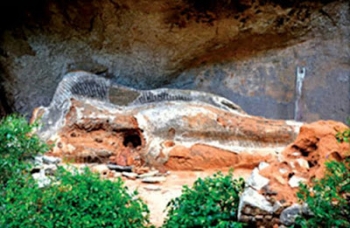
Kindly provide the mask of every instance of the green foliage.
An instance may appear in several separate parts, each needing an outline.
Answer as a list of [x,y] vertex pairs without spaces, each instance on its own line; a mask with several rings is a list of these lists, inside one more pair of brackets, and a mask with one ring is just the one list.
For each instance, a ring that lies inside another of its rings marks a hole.
[[[301,202],[306,202],[313,215],[308,217],[298,217],[296,220],[296,225],[303,227],[350,227],[350,159],[349,157],[340,162],[336,161],[330,161],[325,164],[327,171],[324,178],[314,181],[311,190],[306,184],[301,184],[297,196]],[[350,128],[336,135],[340,142],[349,142],[349,134]]]
[[178,227],[184,227],[188,228],[193,227],[243,227],[242,223],[237,222],[237,212],[240,194],[243,190],[245,184],[243,179],[233,179],[232,173],[231,171],[227,176],[219,172],[210,177],[203,179],[200,178],[196,180],[192,188],[185,186],[183,187],[181,196],[170,201],[167,206],[168,211],[168,215],[163,227],[175,228]]
[[148,218],[149,212],[147,207],[140,199],[136,197],[137,192],[129,193],[127,188],[123,184],[122,180],[118,179],[115,183],[109,180],[100,180],[97,174],[91,173],[91,171],[87,170],[80,174],[74,174],[59,168],[56,177],[58,182],[49,187],[39,189],[33,179],[28,176],[23,179],[22,183],[13,179],[9,180],[5,190],[0,198],[0,227],[85,227],[144,227],[148,225]]
[[313,215],[309,217],[298,217],[296,220],[296,224],[302,227],[350,227],[350,223],[348,219],[350,216],[350,170],[350,160],[348,159],[344,162],[338,162],[334,161],[326,163],[328,171],[325,177],[319,180],[315,180],[311,191],[305,184],[301,184],[299,191],[297,195],[302,202],[306,202]]
[[6,117],[0,121],[0,186],[5,184],[12,176],[17,176],[28,170],[29,166],[24,161],[34,155],[46,152],[49,148],[46,144],[39,139],[37,135],[33,134],[33,130],[38,124],[29,124],[25,118],[18,115],[11,115]]
[[[350,143],[350,128],[347,129],[342,132],[338,132],[336,136],[336,137],[339,143],[340,142],[345,142]],[[350,126],[350,119],[349,117],[347,121],[348,123]]]
[[86,170],[81,174],[72,174],[62,169],[58,170],[53,180],[58,182],[46,188],[39,188],[29,173],[30,165],[25,161],[37,154],[47,151],[49,147],[38,138],[32,131],[38,124],[29,125],[24,118],[17,115],[12,115],[0,120],[0,227],[29,227],[142,227],[147,226],[149,213],[147,206],[136,196],[136,192],[129,193],[120,178],[115,182],[107,180],[100,180],[98,176]]

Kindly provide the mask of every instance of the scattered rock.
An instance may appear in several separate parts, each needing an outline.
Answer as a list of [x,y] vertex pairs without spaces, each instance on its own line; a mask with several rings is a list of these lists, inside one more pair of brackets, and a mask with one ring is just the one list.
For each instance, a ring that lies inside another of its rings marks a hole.
[[258,168],[260,170],[264,169],[265,168],[269,167],[269,163],[265,162],[260,162]]
[[150,171],[150,168],[148,167],[143,166],[141,167],[136,167],[138,166],[134,167],[133,172],[137,173],[138,174],[142,174],[146,173]]
[[97,164],[99,165],[95,165],[91,167],[91,169],[92,171],[100,174],[104,176],[107,176],[108,175],[110,171],[109,167],[106,166],[108,165],[102,164]]
[[43,157],[41,156],[35,156],[34,159],[34,165],[37,166],[41,166],[43,163]]
[[298,204],[293,204],[293,205],[284,209],[280,215],[280,220],[283,225],[289,226],[293,225],[297,216],[302,214],[302,206]]
[[132,172],[132,166],[123,166],[112,164],[107,164],[107,166],[110,170],[114,170],[120,172]]
[[314,216],[314,213],[309,209],[311,208],[309,208],[307,203],[303,203],[302,206],[302,214],[308,216]]
[[159,171],[155,170],[156,171],[150,171],[150,172],[138,175],[138,178],[144,179],[143,178],[151,177],[155,176],[159,174]]
[[160,183],[166,181],[166,178],[164,177],[148,177],[141,179],[142,182],[147,183]]
[[297,157],[301,156],[301,153],[299,152],[292,152],[290,155],[290,156]]
[[258,191],[259,191],[265,186],[269,183],[269,179],[259,174],[259,169],[257,168],[255,168],[252,172],[251,176],[248,179],[246,183],[248,187],[249,186]]
[[239,207],[238,212],[239,210],[238,217],[239,221],[242,214],[243,209],[247,206],[252,207],[258,208],[265,211],[269,213],[273,213],[273,205],[268,201],[267,201],[265,197],[260,194],[255,190],[249,187],[247,188],[246,188],[240,198]]
[[307,162],[308,161],[302,158],[299,158],[295,160],[295,161],[297,165],[298,166],[307,170],[310,168],[309,165],[309,163]]
[[287,180],[286,180],[282,177],[278,175],[277,175],[274,177],[276,181],[277,180],[281,185],[286,185],[287,184]]
[[49,165],[44,165],[43,167],[45,174],[45,175],[49,175],[53,176],[54,175],[56,170],[57,170],[57,165],[55,164],[47,164]]
[[113,174],[113,178],[118,178],[122,176],[122,173],[114,171],[113,169],[111,172]]
[[45,175],[45,171],[43,170],[39,170],[41,171],[37,173],[33,173],[32,176],[34,180],[36,180],[37,183],[39,188],[42,188],[50,185],[51,183],[51,179],[49,178]]
[[122,172],[122,176],[124,176],[128,178],[129,179],[135,180],[138,176],[138,174],[137,173],[129,172]]
[[289,186],[293,188],[299,187],[299,184],[302,182],[303,183],[307,182],[307,179],[300,177],[293,175],[295,176],[292,176],[288,182]]
[[283,207],[283,205],[278,201],[276,201],[273,206],[273,213],[275,213]]
[[48,156],[43,156],[42,159],[43,163],[46,164],[59,164],[61,162],[61,158]]
[[161,190],[160,186],[152,185],[146,185],[148,186],[144,186],[144,190],[145,189],[149,191],[160,191]]
[[[316,178],[322,178],[325,172],[325,168],[324,164],[326,160],[334,159],[338,161],[346,157],[346,154],[350,149],[348,144],[337,142],[335,136],[337,132],[348,128],[341,123],[333,121],[320,121],[303,125],[300,130],[300,133],[294,142],[289,145],[281,154],[279,160],[269,162],[269,166],[265,166],[261,169],[255,168],[248,179],[248,186],[262,186],[252,180],[260,180],[259,175],[267,179],[268,183],[260,191],[256,191],[249,187],[245,189],[242,195],[239,207],[239,216],[245,216],[243,220],[249,220],[252,224],[261,225],[268,225],[259,222],[257,215],[262,215],[262,213],[271,212],[270,207],[272,204],[272,211],[274,215],[280,215],[279,221],[285,226],[289,226],[293,224],[297,215],[301,213],[308,215],[313,214],[305,204],[301,206],[294,203],[298,202],[296,195],[300,182],[309,183],[316,175]],[[248,205],[251,207],[255,207],[260,210],[254,210],[254,213],[246,214],[244,208]],[[277,219],[273,217],[268,226],[273,226]],[[333,151],[336,156],[332,156],[327,157],[330,153],[329,151]],[[275,194],[267,194],[272,191]]]

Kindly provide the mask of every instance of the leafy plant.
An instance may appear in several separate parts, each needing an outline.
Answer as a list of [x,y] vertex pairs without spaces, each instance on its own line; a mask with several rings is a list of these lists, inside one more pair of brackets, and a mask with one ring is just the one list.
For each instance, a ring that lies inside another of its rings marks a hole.
[[[337,137],[338,142],[345,142],[350,143],[350,128],[347,129],[341,132],[338,132],[336,135],[336,139]],[[350,118],[348,118],[347,122],[350,126]]]
[[298,217],[296,220],[296,224],[302,227],[350,227],[350,223],[348,219],[350,218],[350,165],[350,160],[348,159],[344,162],[338,162],[334,161],[327,163],[328,174],[323,178],[319,180],[315,180],[311,191],[306,184],[301,184],[299,191],[297,195],[302,202],[306,202],[313,215],[308,217]]
[[[297,196],[301,202],[306,202],[312,213],[312,216],[297,217],[296,221],[296,225],[303,227],[350,227],[350,158],[348,157],[342,161],[330,161],[325,164],[327,171],[324,178],[314,181],[311,190],[306,184],[301,184]],[[350,128],[336,135],[340,142],[349,142],[350,132]]]
[[223,175],[220,171],[212,176],[204,179],[200,178],[196,180],[192,188],[185,186],[183,187],[181,196],[170,201],[167,206],[168,212],[167,218],[163,226],[172,228],[181,227],[229,227],[243,227],[242,223],[237,222],[237,213],[240,193],[242,192],[245,184],[243,179],[233,179],[232,172],[227,175]]
[[48,145],[41,141],[38,136],[33,133],[33,129],[38,126],[35,124],[29,124],[25,118],[18,115],[11,115],[4,118],[0,121],[0,186],[5,184],[12,176],[16,176],[20,175],[24,172],[28,171],[28,163],[24,162],[26,159],[38,154],[46,152],[49,148]]
[[148,225],[148,220],[149,212],[147,207],[140,199],[136,197],[137,192],[129,192],[120,178],[115,182],[108,180],[100,180],[98,175],[86,169],[82,174],[73,174],[61,168],[57,172],[58,183],[45,188],[39,189],[33,179],[28,176],[20,189],[17,181],[9,180],[4,193],[0,200],[0,227],[85,227],[144,227]]

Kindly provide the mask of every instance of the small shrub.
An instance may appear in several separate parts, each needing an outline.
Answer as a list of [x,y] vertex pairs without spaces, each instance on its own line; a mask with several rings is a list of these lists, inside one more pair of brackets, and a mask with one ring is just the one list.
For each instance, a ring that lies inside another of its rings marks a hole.
[[325,177],[319,180],[315,180],[311,191],[306,184],[301,184],[299,191],[297,195],[302,202],[306,202],[313,215],[309,217],[298,217],[296,220],[296,224],[302,227],[350,227],[349,217],[350,218],[350,166],[350,160],[346,158],[346,162],[341,162],[331,161],[326,164],[328,171]]
[[39,189],[34,181],[28,175],[21,188],[18,187],[18,181],[9,180],[0,202],[0,227],[70,227],[74,228],[79,227],[116,227],[120,228],[125,227],[144,227],[148,225],[148,218],[149,212],[147,207],[140,199],[136,197],[137,192],[129,193],[120,178],[115,182],[108,180],[100,180],[98,176],[87,169],[81,174],[73,174],[59,168],[56,178],[58,178],[58,183],[45,188]]
[[[330,161],[325,164],[327,171],[324,178],[318,180],[314,180],[311,190],[307,185],[301,183],[297,196],[301,202],[306,202],[313,215],[308,217],[297,217],[296,222],[296,226],[307,227],[350,227],[350,159],[349,157],[344,160],[339,162],[337,161]],[[350,133],[350,129],[348,129],[343,132],[337,134],[337,139],[341,142],[349,142]]]
[[28,171],[28,164],[24,162],[26,159],[38,154],[46,152],[49,148],[46,144],[39,139],[37,135],[33,134],[33,128],[37,126],[37,124],[29,124],[25,118],[18,115],[11,115],[4,118],[0,121],[0,186],[5,184],[13,176],[17,176],[22,174],[22,172]]
[[[338,142],[342,143],[340,142],[345,142],[350,143],[350,128],[347,129],[341,132],[338,132],[336,135],[336,137],[338,141]],[[348,121],[347,121],[350,126],[350,118],[348,118]]]
[[237,212],[240,194],[243,190],[244,186],[244,181],[242,178],[234,180],[231,171],[227,176],[219,172],[210,177],[196,180],[192,188],[185,186],[183,187],[181,196],[170,201],[167,206],[168,212],[167,218],[163,226],[164,227],[174,228],[179,227],[227,227],[242,227],[241,223],[237,222]]

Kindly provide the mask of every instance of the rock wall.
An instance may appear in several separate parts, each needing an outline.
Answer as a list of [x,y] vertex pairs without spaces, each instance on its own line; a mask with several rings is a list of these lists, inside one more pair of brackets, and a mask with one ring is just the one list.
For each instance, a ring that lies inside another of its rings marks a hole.
[[[27,2],[20,0],[11,2],[1,3],[0,61],[1,103],[3,113],[14,111],[30,115],[34,107],[49,104],[58,84],[67,72],[77,70],[85,70],[107,77],[120,84],[138,89],[151,89],[163,87],[201,90],[223,96],[237,103],[248,113],[273,118],[309,121],[320,119],[332,119],[344,121],[350,112],[350,41],[350,17],[349,2],[344,0],[295,1],[261,0],[220,1],[208,0],[204,1],[188,0],[125,1],[121,0],[63,1],[56,0]],[[295,115],[296,67],[305,67],[306,75],[303,84],[299,112]]]

